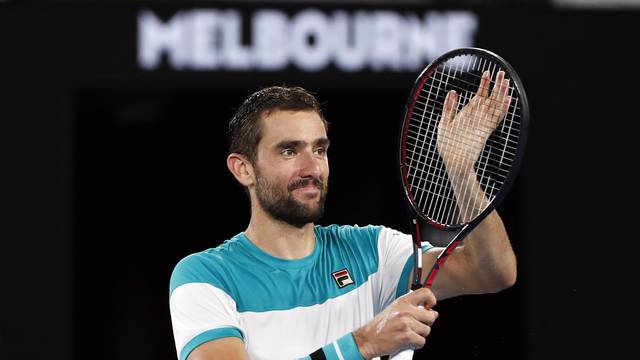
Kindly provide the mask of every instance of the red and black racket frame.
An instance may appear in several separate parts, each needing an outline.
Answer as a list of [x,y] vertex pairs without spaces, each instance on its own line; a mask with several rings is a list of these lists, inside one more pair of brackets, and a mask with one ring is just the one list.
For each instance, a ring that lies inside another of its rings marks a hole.
[[[511,65],[495,53],[479,48],[459,48],[448,52],[439,57],[426,67],[417,78],[413,86],[405,106],[403,120],[400,128],[398,146],[399,151],[398,162],[400,179],[405,197],[405,205],[410,224],[414,250],[413,256],[414,266],[411,287],[411,291],[424,287],[431,288],[438,272],[442,267],[451,253],[460,245],[468,234],[492,211],[497,207],[509,191],[514,182],[523,159],[526,144],[529,122],[529,107],[528,102],[521,79]],[[473,55],[488,58],[506,71],[505,77],[510,79],[519,96],[520,116],[520,134],[514,160],[507,177],[500,190],[488,207],[474,219],[467,224],[449,225],[440,223],[429,218],[419,210],[411,192],[407,174],[408,166],[405,162],[406,156],[406,145],[409,121],[417,98],[425,83],[438,66],[459,55]],[[423,239],[448,244],[437,257],[434,264],[423,282],[421,260]]]

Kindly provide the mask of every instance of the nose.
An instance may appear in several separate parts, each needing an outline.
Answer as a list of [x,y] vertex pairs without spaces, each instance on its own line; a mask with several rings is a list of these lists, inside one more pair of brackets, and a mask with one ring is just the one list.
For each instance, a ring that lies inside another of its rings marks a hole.
[[322,167],[324,159],[319,158],[311,151],[305,151],[299,158],[300,162],[299,167],[299,176],[303,178],[308,177],[320,178],[322,171]]

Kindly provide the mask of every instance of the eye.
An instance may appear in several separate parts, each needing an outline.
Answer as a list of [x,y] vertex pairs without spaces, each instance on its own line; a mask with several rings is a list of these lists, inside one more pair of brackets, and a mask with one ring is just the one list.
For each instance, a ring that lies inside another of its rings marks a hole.
[[281,153],[283,156],[287,156],[287,157],[295,155],[295,153],[294,149],[288,148],[286,148],[282,150]]
[[326,155],[327,151],[327,149],[323,147],[318,147],[317,149],[316,147],[315,153],[318,155]]

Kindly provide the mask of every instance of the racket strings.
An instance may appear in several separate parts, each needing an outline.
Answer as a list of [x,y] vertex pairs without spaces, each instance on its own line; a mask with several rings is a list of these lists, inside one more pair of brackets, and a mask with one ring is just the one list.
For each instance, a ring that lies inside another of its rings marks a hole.
[[[416,105],[427,107],[431,107],[435,106],[440,107],[444,107],[444,103],[439,101],[435,99],[432,100],[426,97],[419,93],[418,97],[426,100],[427,102],[421,102],[416,100],[414,106],[416,108],[420,108]],[[509,107],[505,116],[510,119],[515,119],[519,118],[518,109],[517,105],[513,105],[509,104]],[[512,86],[509,91],[512,95],[514,90],[514,89]],[[515,129],[511,127],[508,129],[518,131],[519,133],[519,129]],[[459,91],[462,89],[451,88]],[[511,141],[515,142],[515,140],[508,139]],[[502,127],[504,131],[504,124]],[[428,102],[432,102],[431,104]]]
[[[441,196],[431,201],[430,206],[436,210],[435,214],[436,218],[442,218],[444,213],[448,215],[441,220],[449,222],[452,218],[454,218],[460,222],[464,221],[470,207],[468,205],[464,208],[452,206],[455,202],[448,202],[442,201],[444,197]],[[451,68],[448,68],[446,72],[440,72],[440,80],[438,84],[438,73],[436,68],[435,76],[433,76],[435,86],[443,85],[442,80],[446,78],[447,85],[450,82]],[[470,92],[466,89],[460,88],[460,97],[463,103],[468,103],[470,100]],[[446,144],[446,147],[456,143],[457,139],[441,138],[439,140],[441,144]],[[442,186],[449,183],[443,176],[437,185]],[[446,193],[453,193],[455,199],[455,191],[452,189]],[[456,212],[456,210],[463,210],[461,214]],[[457,67],[454,71],[454,77],[458,70]],[[446,173],[444,174],[448,175],[450,174]]]
[[[499,146],[501,141],[503,143],[502,150],[503,148],[502,155],[503,159],[507,156],[511,159],[515,158],[517,149],[517,144],[511,133],[505,133],[506,137],[501,134],[491,137],[487,141],[490,147],[494,147]],[[426,130],[428,130],[420,133],[418,129],[414,130],[413,128],[418,128],[413,124],[409,124],[409,128],[407,130],[407,138],[415,141],[416,142],[421,142],[426,140],[430,136],[430,132],[438,130],[432,128],[430,123]],[[444,137],[445,140],[458,140],[463,145],[471,145],[473,140],[477,140],[481,137],[477,137],[473,139],[469,138],[459,138],[453,139],[448,137]],[[434,156],[433,149],[429,149],[429,156]],[[504,173],[509,173],[505,168]],[[409,152],[414,150],[408,149]]]
[[[418,207],[438,210],[438,213],[429,214],[439,222],[444,222],[444,219],[440,220],[442,212],[446,209],[448,214],[447,218],[458,218],[460,215],[455,213],[455,209],[451,210],[451,206],[446,205],[455,202],[455,195],[450,187],[443,186],[449,183],[442,161],[438,157],[432,156],[427,167],[426,161],[420,170],[420,177],[425,178],[418,181],[418,189],[420,189],[423,182],[428,181],[428,187],[420,195],[418,202]],[[437,85],[442,85],[445,76],[445,72],[435,73],[435,80],[439,74],[441,82],[431,81],[428,90],[428,94],[433,94],[433,87],[437,88],[436,97],[442,89]],[[437,142],[434,144],[433,139],[438,138],[435,136],[430,136],[429,150],[426,154],[436,154]],[[438,115],[442,111],[435,111],[436,107],[431,107],[429,119],[435,119],[434,115]],[[434,132],[435,126],[428,126],[424,129],[428,132]],[[424,116],[420,118],[419,132],[422,129]],[[419,156],[417,160],[419,164],[421,156]],[[449,71],[446,74],[448,81],[449,75]],[[414,171],[414,178],[418,174]],[[428,112],[423,111],[424,115]],[[422,147],[423,152],[425,147]]]
[[[504,183],[515,158],[520,130],[520,107],[517,89],[510,85],[507,91],[511,101],[496,129],[484,129],[487,119],[474,114],[462,118],[458,126],[477,129],[473,134],[458,132],[451,137],[443,135],[438,139],[439,122],[442,116],[446,94],[453,89],[458,93],[459,103],[456,112],[471,101],[476,94],[484,71],[488,70],[494,77],[498,70],[497,65],[487,59],[474,56],[465,56],[440,65],[424,83],[417,96],[407,125],[405,163],[407,167],[407,177],[417,207],[432,220],[439,223],[451,225],[458,225],[476,217],[489,205]],[[472,167],[477,181],[465,179],[454,188],[449,175],[467,171],[460,168],[447,169],[438,149],[438,143],[454,149],[454,153],[466,151],[474,142],[487,139],[477,160]],[[490,80],[489,90],[496,88],[496,81]],[[484,196],[473,196],[474,190],[483,192]]]
[[[492,179],[497,183],[501,184],[504,182],[499,180],[500,179],[505,180],[508,174],[508,171],[498,168],[492,168],[494,169],[485,170],[488,174],[492,175]],[[416,166],[409,169],[416,169],[424,173],[431,172],[438,170],[442,170],[442,168],[430,165],[427,163],[416,159]],[[414,152],[414,151],[407,149],[408,152]]]
[[[491,158],[493,147],[490,141],[484,148],[480,157],[480,161],[476,164],[475,171],[478,176],[480,185],[484,185],[485,196],[489,195],[489,201],[493,200],[494,194],[497,187],[495,181],[487,181],[491,179],[488,175],[490,175],[491,171],[487,172],[487,167],[488,163],[487,159]],[[470,204],[471,196],[469,195],[467,199],[462,198],[460,202],[467,203],[461,208],[465,209],[462,220],[464,222],[478,215],[489,203],[485,200],[483,203],[484,196],[480,198],[473,198],[473,204]],[[476,113],[474,115],[468,118],[470,123],[477,119],[477,122],[486,121],[486,119],[478,117]],[[472,95],[471,91],[463,94],[464,103],[468,103]],[[474,185],[468,180],[464,187],[468,187]],[[486,113],[484,117],[488,117],[495,114]],[[491,70],[495,72],[495,66],[490,66]],[[494,105],[494,112],[497,107],[503,104]],[[465,195],[471,194],[465,190],[463,193]],[[460,126],[466,126],[471,124],[463,124]],[[513,89],[509,89],[512,95]],[[480,204],[476,203],[479,199]],[[495,90],[495,84],[493,89]]]
[[[502,134],[503,129],[499,130],[496,130],[496,136],[491,137],[487,140],[490,144],[492,146],[497,143],[496,139],[504,142],[503,153],[505,155],[510,155],[511,157],[515,157],[517,148],[517,142],[513,137],[511,132],[509,132]],[[430,132],[436,131],[434,123],[428,123],[423,132],[420,127],[413,123],[409,123],[408,133],[416,136],[414,137],[408,135],[408,138],[417,141],[423,141],[430,136]],[[472,138],[466,137],[458,137],[455,139],[444,137],[445,140],[459,141],[463,145],[471,145],[473,142],[483,138],[478,134]],[[508,130],[511,130],[516,136],[519,131],[511,126],[508,126]],[[485,131],[482,135],[489,135]],[[413,120],[420,120],[414,117]]]
[[[431,102],[433,103],[431,104],[424,102],[417,101],[416,100],[415,105],[419,105],[427,107],[432,107],[434,106],[443,107],[445,103],[434,100],[428,99],[421,95],[419,95],[418,98],[422,98]],[[507,114],[515,118],[519,117],[518,113],[516,113],[517,109],[515,106],[509,105],[509,110]]]
[[[517,149],[517,141],[514,140],[511,134],[504,134],[507,136],[497,136],[498,140],[505,143],[505,150],[511,150],[513,155]],[[445,136],[440,138],[448,140],[459,140],[462,145],[472,145],[474,141],[484,138],[478,134],[473,134],[478,136],[468,137],[462,136],[455,139]],[[407,131],[419,137],[423,137],[424,138],[428,136],[430,131],[435,131],[431,128],[432,124],[428,124],[425,132],[421,132],[419,128],[415,129],[417,125],[413,124],[409,124],[409,128]],[[494,144],[496,142],[495,137],[490,139]],[[416,137],[415,141],[423,141],[417,138]],[[492,135],[489,133],[484,133],[484,135]]]
[[[434,203],[446,203],[445,199],[453,198],[454,194],[448,189],[441,186],[442,180],[446,175],[437,157],[427,157],[423,167],[420,170],[420,176],[416,176],[417,171],[415,171],[411,180],[411,185],[418,189],[426,189],[418,193],[417,201],[419,209],[424,209],[426,205]],[[438,115],[436,107],[425,107],[421,113],[420,119],[424,119],[427,114],[429,119],[433,119]],[[426,88],[429,93],[439,97],[441,91],[445,93],[445,89],[436,86],[434,89],[434,82],[430,82],[427,88],[426,83],[422,90]],[[430,136],[427,147],[428,151],[426,153],[432,153],[434,148],[437,146],[435,136]],[[425,153],[425,149],[426,142],[421,142],[418,154]],[[422,129],[425,121],[420,121],[418,132]],[[410,169],[415,157],[414,153],[409,164]],[[437,168],[437,171],[428,171],[427,164],[428,163],[429,168]],[[420,160],[420,156],[415,161]],[[417,184],[414,183],[417,178]]]

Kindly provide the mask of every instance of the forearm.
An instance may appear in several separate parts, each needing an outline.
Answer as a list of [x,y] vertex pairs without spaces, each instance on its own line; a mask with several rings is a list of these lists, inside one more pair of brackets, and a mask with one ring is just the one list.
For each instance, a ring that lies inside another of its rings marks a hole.
[[[464,241],[464,245],[460,250],[470,268],[471,273],[476,275],[476,283],[481,292],[495,292],[510,286],[515,282],[516,274],[516,260],[504,225],[497,211],[493,210],[477,225]],[[475,173],[470,166],[467,171],[451,171],[450,173],[455,195],[458,201],[460,213],[464,222],[468,222],[477,216],[489,206],[489,202],[477,179]]]
[[478,181],[474,170],[471,165],[459,167],[452,165],[446,167],[452,186],[459,212],[459,221],[462,223],[468,223],[479,215],[490,203]]

